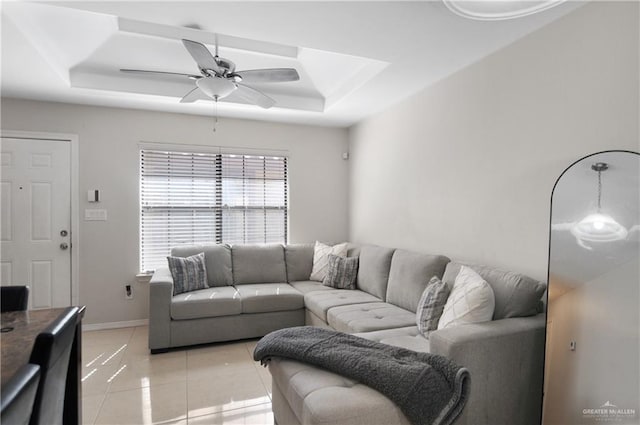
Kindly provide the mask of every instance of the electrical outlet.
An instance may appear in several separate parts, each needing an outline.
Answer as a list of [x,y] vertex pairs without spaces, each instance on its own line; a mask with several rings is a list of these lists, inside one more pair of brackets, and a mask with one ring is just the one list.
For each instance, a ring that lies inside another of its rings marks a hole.
[[125,298],[129,300],[133,299],[132,285],[128,284],[126,285],[125,286]]

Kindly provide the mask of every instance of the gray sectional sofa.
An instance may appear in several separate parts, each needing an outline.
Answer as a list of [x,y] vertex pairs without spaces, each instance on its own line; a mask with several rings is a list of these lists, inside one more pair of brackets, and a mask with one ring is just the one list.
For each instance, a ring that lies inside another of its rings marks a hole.
[[[433,332],[428,339],[420,335],[415,324],[418,301],[431,276],[439,276],[451,287],[461,265],[441,255],[429,255],[378,246],[351,246],[349,256],[360,256],[356,290],[332,289],[309,279],[313,261],[313,245],[275,245],[249,246],[203,245],[174,248],[171,255],[186,256],[204,252],[210,288],[172,296],[172,279],[167,269],[156,271],[150,283],[149,348],[154,352],[187,345],[259,337],[279,328],[303,325],[328,327],[392,345],[442,355],[469,369],[471,376],[470,398],[457,424],[526,425],[540,423],[544,350],[545,316],[541,312],[541,301],[544,285],[527,277],[482,266],[472,266],[493,288],[496,304],[494,320],[486,323],[463,325]],[[363,385],[332,373],[286,359],[275,359],[268,364],[273,380],[273,410],[277,424],[407,424],[406,418],[391,402],[379,393]]]

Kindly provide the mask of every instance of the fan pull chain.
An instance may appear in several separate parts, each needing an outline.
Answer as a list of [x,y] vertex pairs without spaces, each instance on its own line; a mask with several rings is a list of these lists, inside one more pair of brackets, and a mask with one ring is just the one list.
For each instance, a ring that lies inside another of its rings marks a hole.
[[214,96],[214,121],[213,132],[215,133],[217,129],[218,119],[218,96]]
[[601,210],[601,195],[602,189],[601,172],[603,171],[599,170],[598,171],[598,191],[597,206],[597,210],[599,214]]

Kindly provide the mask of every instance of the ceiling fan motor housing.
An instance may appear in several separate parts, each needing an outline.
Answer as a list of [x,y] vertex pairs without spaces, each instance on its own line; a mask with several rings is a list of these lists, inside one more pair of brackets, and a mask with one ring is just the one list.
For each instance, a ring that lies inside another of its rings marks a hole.
[[234,72],[236,67],[235,65],[236,64],[231,61],[227,59],[216,56],[215,58],[214,58],[220,69],[221,73],[219,72],[216,74],[220,75],[225,76]]

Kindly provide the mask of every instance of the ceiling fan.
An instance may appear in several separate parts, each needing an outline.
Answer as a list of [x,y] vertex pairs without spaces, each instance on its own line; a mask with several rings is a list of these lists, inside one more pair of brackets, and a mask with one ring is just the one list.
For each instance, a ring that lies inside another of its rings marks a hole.
[[234,62],[218,56],[218,47],[216,42],[215,56],[201,43],[190,40],[182,39],[182,43],[198,65],[201,75],[197,75],[158,71],[130,69],[120,69],[121,72],[134,74],[151,75],[175,76],[195,81],[196,87],[186,94],[179,102],[184,103],[191,103],[202,98],[202,93],[216,101],[232,94],[246,101],[264,108],[269,108],[275,105],[275,101],[260,91],[245,84],[246,83],[268,83],[289,82],[299,80],[299,75],[295,68],[279,68],[236,71]]

